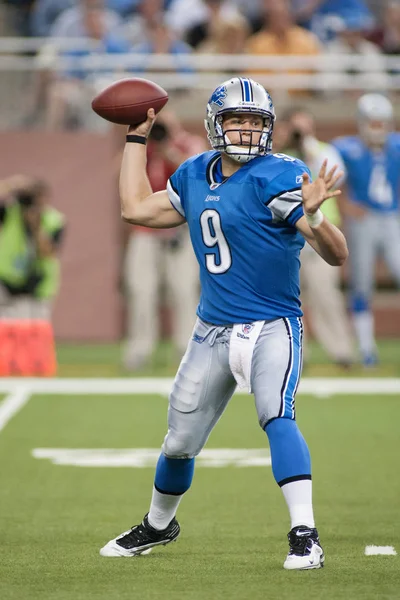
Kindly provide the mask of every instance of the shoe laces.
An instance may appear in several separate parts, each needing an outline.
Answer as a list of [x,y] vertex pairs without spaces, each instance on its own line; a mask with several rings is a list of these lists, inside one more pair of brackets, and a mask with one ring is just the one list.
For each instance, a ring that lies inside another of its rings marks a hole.
[[153,541],[154,538],[148,528],[143,522],[138,525],[132,526],[131,530],[125,534],[118,540],[118,544],[123,546],[134,547],[141,543],[142,545],[148,541]]
[[294,554],[299,556],[303,556],[310,553],[312,547],[314,543],[318,543],[319,541],[318,535],[316,529],[306,528],[300,528],[289,532],[288,537],[290,548],[289,554]]

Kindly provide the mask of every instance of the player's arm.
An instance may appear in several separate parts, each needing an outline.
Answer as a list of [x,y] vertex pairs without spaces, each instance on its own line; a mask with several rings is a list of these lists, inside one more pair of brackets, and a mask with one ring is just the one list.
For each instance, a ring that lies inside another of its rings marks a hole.
[[[155,228],[170,228],[180,225],[185,222],[185,218],[172,206],[166,189],[153,194],[146,170],[147,158],[145,144],[132,142],[127,142],[124,149],[120,173],[119,188],[121,207],[121,215],[123,220],[130,223]],[[147,121],[129,129],[129,135],[147,138],[155,119],[154,109],[149,109]]]
[[296,226],[306,240],[321,257],[329,264],[333,266],[339,266],[344,263],[348,255],[347,245],[343,233],[324,216],[322,221],[316,228],[309,225],[304,215],[297,221]]
[[326,169],[327,161],[324,161],[317,179],[311,184],[308,172],[303,175],[302,195],[303,203],[304,215],[297,221],[296,226],[310,245],[314,248],[327,263],[333,266],[339,266],[344,263],[348,255],[348,250],[346,241],[343,233],[326,218],[319,209],[324,201],[331,197],[340,195],[341,191],[333,189],[338,180],[343,176],[342,172],[336,173],[336,164],[327,174]]

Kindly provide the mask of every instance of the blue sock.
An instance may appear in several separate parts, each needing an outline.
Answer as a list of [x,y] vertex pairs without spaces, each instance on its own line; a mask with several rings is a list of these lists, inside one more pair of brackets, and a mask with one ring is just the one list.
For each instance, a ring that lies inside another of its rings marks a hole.
[[295,421],[287,418],[275,418],[266,425],[265,430],[269,440],[273,475],[277,483],[281,486],[292,481],[304,479],[311,479],[311,462],[308,447]]
[[193,458],[183,458],[181,459],[169,458],[162,454],[161,454],[158,460],[156,471],[154,484],[156,489],[161,493],[173,495],[180,495],[186,492],[189,488],[193,479],[195,459]]

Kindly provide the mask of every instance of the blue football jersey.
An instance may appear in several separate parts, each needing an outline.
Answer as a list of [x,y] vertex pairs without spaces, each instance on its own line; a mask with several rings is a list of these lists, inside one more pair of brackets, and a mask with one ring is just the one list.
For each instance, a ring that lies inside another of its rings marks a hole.
[[400,133],[391,133],[388,137],[385,145],[381,151],[372,151],[359,136],[348,136],[335,139],[332,143],[340,153],[344,161],[347,173],[347,183],[351,200],[373,210],[383,212],[398,211],[399,203],[398,199],[400,180]]
[[258,157],[245,164],[229,178],[223,178],[221,170],[221,157],[218,152],[210,151],[191,158],[182,164],[168,181],[167,188],[171,202],[177,211],[187,219],[193,247],[200,266],[201,294],[197,315],[204,320],[217,325],[249,322],[302,315],[300,304],[299,272],[300,266],[299,255],[304,243],[304,239],[294,225],[303,214],[301,195],[302,174],[310,171],[300,160],[280,154]]

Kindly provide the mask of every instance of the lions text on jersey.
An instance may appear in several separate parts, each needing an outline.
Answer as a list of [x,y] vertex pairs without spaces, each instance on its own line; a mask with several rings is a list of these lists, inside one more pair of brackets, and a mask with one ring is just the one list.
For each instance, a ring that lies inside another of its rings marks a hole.
[[221,159],[219,152],[210,151],[192,158],[183,163],[169,180],[167,187],[171,204],[187,220],[195,253],[200,266],[200,275],[202,291],[197,315],[205,321],[218,325],[249,322],[302,315],[300,306],[299,271],[300,266],[299,255],[305,241],[294,224],[303,214],[301,195],[302,174],[309,171],[302,161],[280,154],[260,156],[245,164],[229,178],[222,178]]
[[390,212],[398,210],[398,199],[400,180],[400,133],[390,133],[387,138],[386,144],[381,151],[374,151],[365,144],[359,136],[349,136],[338,138],[332,142],[342,156],[347,172],[347,183],[351,200],[375,211],[384,212]]

